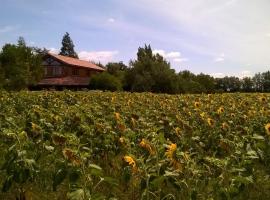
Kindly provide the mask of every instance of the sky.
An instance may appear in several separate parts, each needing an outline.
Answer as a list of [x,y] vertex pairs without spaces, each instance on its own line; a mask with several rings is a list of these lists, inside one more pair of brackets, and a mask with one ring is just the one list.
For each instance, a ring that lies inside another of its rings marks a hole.
[[270,69],[270,0],[264,0],[135,0],[131,1],[123,0],[63,0],[59,1],[51,0],[0,0],[0,48],[7,43],[16,43],[19,36],[24,37],[28,45],[48,48],[53,52],[58,52],[61,47],[61,41],[65,32],[69,32],[75,46],[75,50],[81,59],[89,60],[104,63],[122,61],[127,64],[136,58],[138,47],[142,47],[146,44],[150,44],[154,53],[158,53],[165,57],[176,71],[189,70],[196,74],[203,72],[218,77],[222,77],[226,75],[242,77],[251,76],[258,72],[264,72]]

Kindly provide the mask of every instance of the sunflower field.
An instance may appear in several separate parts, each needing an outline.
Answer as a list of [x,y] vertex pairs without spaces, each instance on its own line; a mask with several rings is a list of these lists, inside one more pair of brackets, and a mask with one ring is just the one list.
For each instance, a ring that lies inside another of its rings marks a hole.
[[145,200],[212,199],[270,199],[270,94],[253,93],[247,94],[238,93],[230,94],[173,95],[148,93],[102,92],[41,91],[36,92],[21,91],[23,92],[0,92],[0,199],[36,200],[37,199],[86,200],[108,199],[112,200],[139,199]]

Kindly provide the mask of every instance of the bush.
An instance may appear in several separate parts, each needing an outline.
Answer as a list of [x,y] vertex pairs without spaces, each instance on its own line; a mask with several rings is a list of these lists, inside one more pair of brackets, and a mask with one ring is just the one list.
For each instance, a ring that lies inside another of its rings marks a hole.
[[111,91],[122,90],[122,85],[120,80],[116,77],[106,72],[105,72],[98,74],[91,77],[89,87],[90,85],[90,89],[94,89],[107,90]]

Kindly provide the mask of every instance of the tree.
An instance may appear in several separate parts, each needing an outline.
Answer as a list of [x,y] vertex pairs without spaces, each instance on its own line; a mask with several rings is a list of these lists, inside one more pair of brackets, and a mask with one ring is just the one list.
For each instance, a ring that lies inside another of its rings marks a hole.
[[251,78],[249,77],[244,77],[241,81],[241,88],[243,92],[252,92],[253,90],[253,82]]
[[109,62],[106,66],[107,72],[113,75],[118,76],[119,73],[126,71],[128,67],[122,62]]
[[252,79],[253,81],[254,86],[254,90],[257,92],[262,92],[263,90],[263,78],[261,73],[256,73]]
[[131,91],[143,92],[146,91],[168,93],[175,93],[176,89],[175,88],[175,81],[177,78],[174,70],[170,68],[170,63],[165,60],[161,55],[157,54],[153,54],[152,50],[150,45],[145,45],[144,48],[139,47],[137,55],[137,60],[131,61],[130,64],[131,68],[127,72],[126,76],[127,86]]
[[11,44],[5,44],[0,53],[0,77],[1,85],[6,89],[15,90],[19,90],[35,84],[42,78],[43,74],[43,69],[41,65],[41,55],[37,52],[36,52],[34,48],[26,46],[24,39],[20,37],[17,45]]
[[262,86],[263,84],[263,92],[270,92],[270,71],[268,71],[263,73],[262,72],[262,77],[263,81]]
[[67,56],[75,58],[78,58],[78,56],[74,49],[74,45],[73,42],[70,37],[68,32],[67,31],[63,37],[62,42],[61,52],[60,50],[59,56],[60,55]]
[[187,70],[185,70],[178,73],[178,85],[179,85],[178,89],[180,92],[191,93],[197,93],[206,92],[206,91],[203,85],[200,84],[196,79],[196,75],[191,72]]
[[112,62],[108,63],[105,67],[107,70],[107,72],[117,78],[121,83],[123,87],[123,89],[125,89],[126,91],[127,87],[126,74],[128,70],[128,66],[127,66],[122,62]]
[[200,85],[203,91],[201,92],[205,92],[209,93],[214,91],[215,87],[215,81],[213,77],[212,76],[201,73],[197,75],[195,79]]
[[122,86],[120,80],[116,78],[116,77],[112,75],[107,72],[103,72],[103,73],[98,74],[91,77],[89,85],[91,89],[109,90],[112,91],[122,90]]
[[240,79],[237,77],[231,76],[229,77],[227,76],[223,78],[217,78],[216,81],[216,89],[219,90],[226,92],[235,92],[240,91],[241,85]]

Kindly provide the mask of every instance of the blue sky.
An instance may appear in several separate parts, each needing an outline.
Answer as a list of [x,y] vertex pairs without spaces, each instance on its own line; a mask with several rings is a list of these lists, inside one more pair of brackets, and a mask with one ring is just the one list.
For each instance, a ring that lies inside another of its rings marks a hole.
[[23,36],[28,44],[41,47],[45,47],[55,52],[61,48],[61,40],[65,32],[69,32],[75,45],[75,49],[82,59],[98,61],[105,63],[111,61],[122,61],[126,63],[135,58],[138,47],[150,43],[154,52],[162,54],[176,71],[187,69],[195,73],[207,73],[215,76],[234,75],[241,77],[252,75],[257,72],[263,72],[270,69],[270,0],[264,0],[154,0],[138,0],[134,1],[118,0],[101,0],[97,1],[83,0],[45,0],[41,1],[33,0],[1,0],[0,11],[0,47],[7,43],[15,43],[19,36]]

